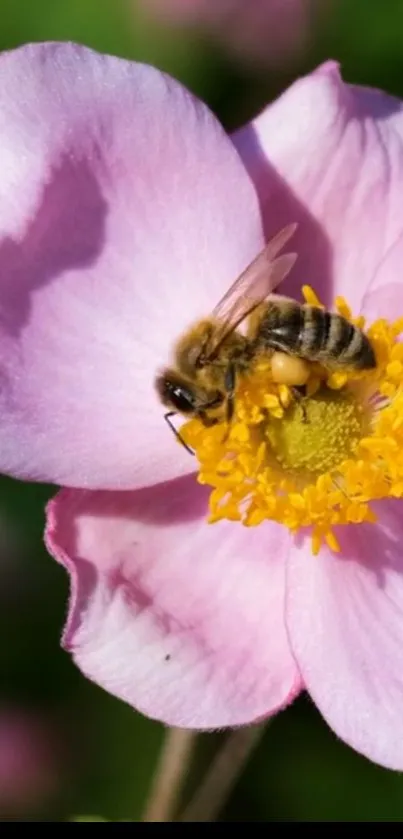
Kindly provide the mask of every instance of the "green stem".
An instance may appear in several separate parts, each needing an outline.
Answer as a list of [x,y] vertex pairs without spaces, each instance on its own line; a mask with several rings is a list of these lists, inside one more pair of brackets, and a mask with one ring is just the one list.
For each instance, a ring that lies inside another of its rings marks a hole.
[[185,822],[213,822],[223,808],[253,750],[264,733],[265,725],[262,724],[236,730],[229,736],[224,745],[215,758],[205,777],[190,802],[179,817],[178,821]]
[[173,820],[184,779],[192,753],[196,736],[194,731],[175,728],[170,728],[167,732],[162,748],[157,768],[153,778],[148,800],[142,822],[169,822]]

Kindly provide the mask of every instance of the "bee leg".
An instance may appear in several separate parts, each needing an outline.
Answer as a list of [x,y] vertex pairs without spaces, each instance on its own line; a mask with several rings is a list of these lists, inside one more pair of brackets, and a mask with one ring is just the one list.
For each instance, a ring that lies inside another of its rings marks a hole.
[[294,386],[290,388],[295,399],[301,407],[302,415],[302,421],[307,424],[307,415],[306,408],[304,402],[306,398],[306,390],[305,386]]
[[227,440],[230,432],[230,426],[234,413],[234,405],[235,387],[236,371],[234,363],[230,363],[227,369],[224,382],[226,394],[226,416],[227,428],[222,441],[224,444]]
[[176,412],[172,411],[168,412],[164,415],[164,419],[174,435],[177,439],[184,447],[188,452],[190,454],[194,456],[195,452],[191,449],[183,439],[180,434],[180,433],[175,427],[171,420],[171,416],[175,416]]
[[232,362],[228,367],[225,376],[225,388],[227,396],[226,407],[226,419],[229,426],[233,417],[234,411],[234,399],[235,391],[236,371],[235,366]]

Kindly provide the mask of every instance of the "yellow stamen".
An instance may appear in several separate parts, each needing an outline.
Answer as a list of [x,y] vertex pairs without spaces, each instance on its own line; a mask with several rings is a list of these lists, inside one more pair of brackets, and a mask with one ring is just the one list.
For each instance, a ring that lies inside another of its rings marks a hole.
[[[303,470],[309,473],[318,475],[335,468],[354,453],[362,436],[363,418],[362,407],[347,395],[322,390],[318,392],[310,399],[306,401],[303,408],[297,403],[293,404],[282,419],[273,419],[266,427],[264,433],[270,444],[272,453],[284,469],[297,475]],[[304,413],[301,418],[302,409]]]
[[304,285],[302,288],[302,294],[306,303],[310,305],[319,307],[323,309],[323,305],[313,289],[308,285]]
[[[182,438],[195,450],[199,463],[199,481],[213,487],[210,499],[210,522],[225,518],[254,527],[266,519],[281,523],[293,533],[310,527],[313,553],[318,553],[324,541],[333,552],[340,550],[334,529],[342,525],[377,521],[370,503],[381,498],[403,498],[403,344],[397,340],[403,329],[403,317],[391,324],[381,318],[365,330],[376,353],[377,367],[370,371],[350,370],[330,373],[313,363],[304,400],[296,400],[288,387],[275,384],[271,375],[269,358],[259,357],[248,375],[241,376],[237,385],[234,419],[229,429],[224,422],[207,429],[197,418],[188,422],[181,429]],[[364,318],[353,318],[347,302],[338,297],[336,310],[354,324],[364,328]],[[314,292],[305,286],[303,290],[305,300],[313,305],[321,305]]]

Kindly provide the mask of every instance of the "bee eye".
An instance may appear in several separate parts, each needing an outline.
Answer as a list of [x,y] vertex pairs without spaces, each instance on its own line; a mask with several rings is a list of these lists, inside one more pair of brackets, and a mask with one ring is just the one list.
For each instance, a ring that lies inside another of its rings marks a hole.
[[188,390],[181,386],[174,386],[171,390],[170,395],[170,399],[173,405],[179,412],[184,413],[191,413],[194,409],[195,402],[193,394]]

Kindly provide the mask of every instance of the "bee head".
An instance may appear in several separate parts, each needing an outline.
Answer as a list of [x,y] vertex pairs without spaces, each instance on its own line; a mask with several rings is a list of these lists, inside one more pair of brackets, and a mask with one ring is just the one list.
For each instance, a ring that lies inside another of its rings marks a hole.
[[224,393],[215,389],[205,389],[193,384],[174,370],[168,370],[162,372],[157,378],[155,382],[156,389],[162,404],[174,411],[184,415],[198,414],[211,409],[217,409],[223,404],[225,397]]
[[173,410],[183,414],[193,414],[196,408],[197,396],[189,383],[181,379],[174,371],[167,370],[157,377],[155,384],[157,392],[163,404]]

